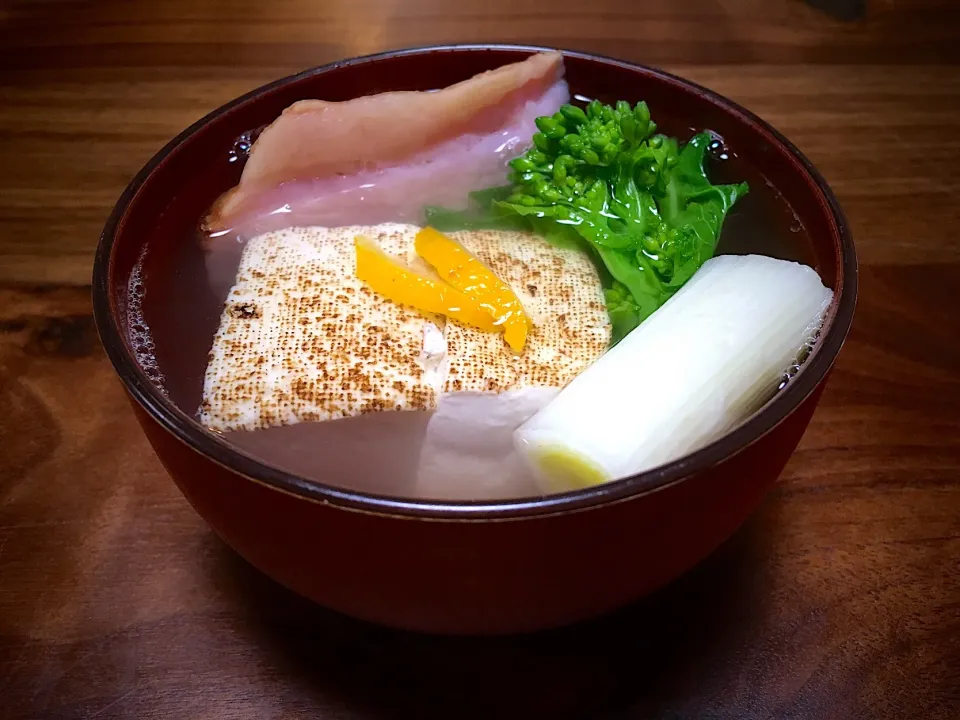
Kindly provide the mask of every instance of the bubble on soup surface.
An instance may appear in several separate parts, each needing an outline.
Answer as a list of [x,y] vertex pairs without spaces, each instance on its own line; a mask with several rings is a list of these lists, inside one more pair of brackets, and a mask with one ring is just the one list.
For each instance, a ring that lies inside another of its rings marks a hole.
[[132,270],[128,282],[127,302],[128,320],[127,326],[128,340],[138,364],[150,380],[166,395],[167,391],[164,385],[165,379],[156,359],[155,344],[143,312],[143,302],[145,294],[144,271],[143,267],[147,248],[144,248]]

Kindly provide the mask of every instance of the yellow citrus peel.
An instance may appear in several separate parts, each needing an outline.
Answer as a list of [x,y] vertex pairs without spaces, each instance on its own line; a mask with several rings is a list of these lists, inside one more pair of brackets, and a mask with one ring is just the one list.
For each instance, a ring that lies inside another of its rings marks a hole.
[[511,288],[457,241],[431,228],[424,228],[418,232],[415,241],[415,248],[419,256],[425,260],[437,271],[441,278],[468,297],[476,301],[494,317],[497,324],[503,327],[505,341],[516,352],[522,351],[526,340],[529,322],[520,301]]
[[500,330],[492,313],[475,300],[450,285],[419,274],[385,254],[374,241],[358,234],[355,238],[355,245],[357,261],[356,272],[358,278],[369,285],[374,291],[397,303],[413,307],[423,312],[439,314],[484,331],[495,332]]

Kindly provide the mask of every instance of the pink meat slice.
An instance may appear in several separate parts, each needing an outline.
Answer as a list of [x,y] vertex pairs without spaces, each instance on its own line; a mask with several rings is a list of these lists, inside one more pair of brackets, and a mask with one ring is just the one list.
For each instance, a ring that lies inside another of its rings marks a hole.
[[317,225],[330,226],[419,220],[424,204],[465,207],[468,192],[506,182],[506,163],[525,149],[536,129],[534,118],[555,112],[570,97],[563,75],[562,55],[556,52],[536,54],[526,60],[490,71],[436,92],[409,91],[384,93],[343,102],[308,100],[295,103],[261,133],[251,150],[238,185],[217,201],[205,224],[211,233],[250,236],[285,227]]

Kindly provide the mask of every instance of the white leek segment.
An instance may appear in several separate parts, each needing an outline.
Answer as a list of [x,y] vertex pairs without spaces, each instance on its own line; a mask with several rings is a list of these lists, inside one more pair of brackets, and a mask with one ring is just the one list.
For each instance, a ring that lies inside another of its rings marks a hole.
[[721,256],[708,260],[679,292],[618,344],[581,373],[548,404],[514,433],[517,450],[530,463],[544,492],[562,491],[601,483],[654,468],[704,446],[746,418],[771,396],[805,344],[811,341],[833,296],[813,269],[800,264],[757,255]]

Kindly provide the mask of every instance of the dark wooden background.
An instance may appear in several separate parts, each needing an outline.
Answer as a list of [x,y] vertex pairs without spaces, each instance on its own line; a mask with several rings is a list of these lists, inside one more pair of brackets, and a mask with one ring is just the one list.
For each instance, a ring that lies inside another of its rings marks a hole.
[[[796,0],[163,0],[0,0],[0,716],[5,718],[544,717],[655,718],[878,718],[947,720],[960,717],[960,35],[960,11],[955,0],[869,0],[861,18],[845,23]],[[362,625],[309,606],[252,571],[219,543],[182,499],[147,446],[95,337],[87,290],[98,230],[126,182],[167,139],[217,105],[266,81],[340,57],[417,44],[483,40],[530,42],[591,50],[665,67],[725,93],[774,123],[824,171],[849,215],[861,256],[862,290],[854,328],[814,421],[777,489],[743,531],[693,573],[630,609],[586,625],[535,637],[492,640],[455,640],[414,636]]]

